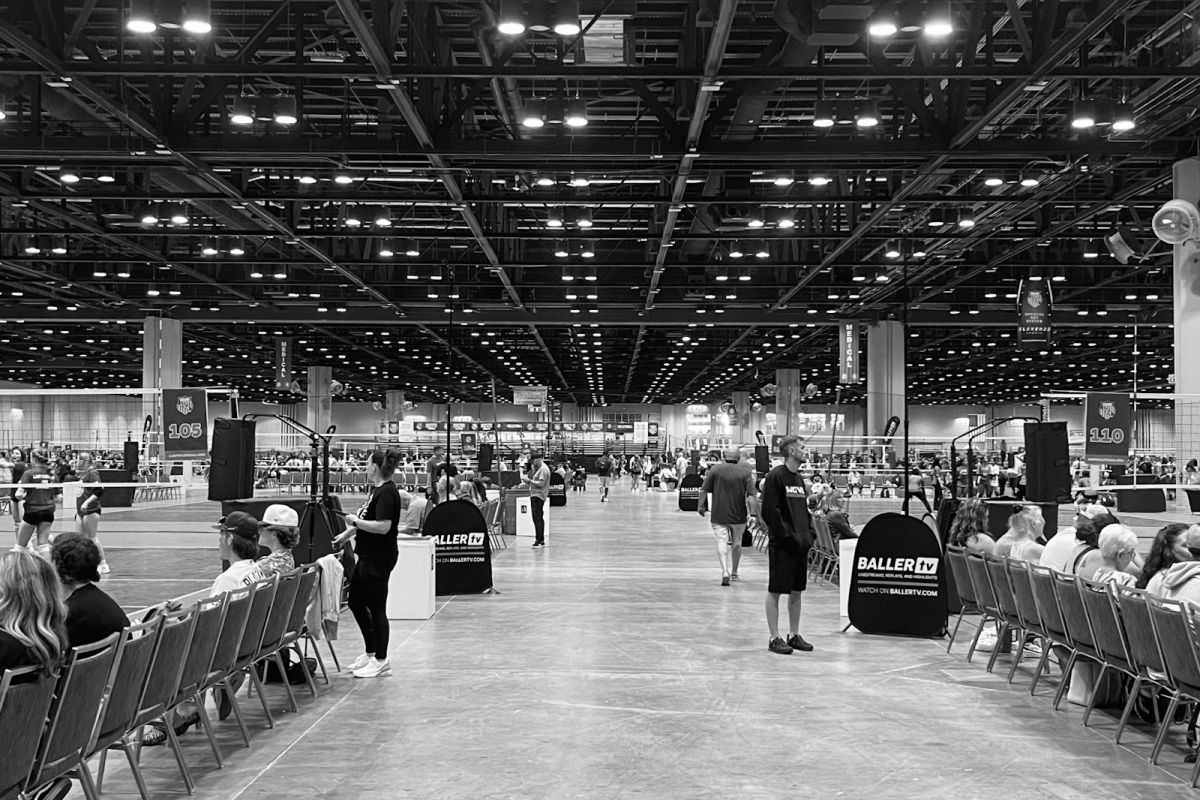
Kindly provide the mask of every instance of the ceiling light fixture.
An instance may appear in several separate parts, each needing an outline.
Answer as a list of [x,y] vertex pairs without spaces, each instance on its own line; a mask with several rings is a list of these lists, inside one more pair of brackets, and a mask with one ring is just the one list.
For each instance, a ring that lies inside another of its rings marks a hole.
[[1096,125],[1096,105],[1094,101],[1085,99],[1073,101],[1071,111],[1070,126],[1075,129],[1089,129]]
[[500,0],[497,29],[502,34],[508,36],[518,36],[525,32],[526,27],[523,17],[523,0]]
[[522,118],[522,126],[529,128],[543,128],[546,122],[546,116],[545,105],[542,100],[536,99],[531,99],[525,103],[524,112]]
[[878,108],[878,103],[874,100],[865,100],[859,102],[855,118],[855,124],[860,128],[869,128],[877,126],[880,120]]
[[581,32],[580,19],[580,7],[579,0],[556,0],[552,16],[553,31],[560,36],[576,36]]
[[396,254],[390,239],[383,239],[379,247],[378,254],[381,258],[391,258]]
[[153,34],[158,28],[152,0],[131,0],[129,17],[126,22],[126,30],[136,34]]
[[884,254],[886,258],[894,260],[901,258],[901,250],[898,242],[894,240],[890,240],[885,245],[884,250]]
[[240,125],[251,125],[254,121],[253,97],[243,94],[235,98],[230,114],[230,120],[233,124]]
[[1130,103],[1122,102],[1115,107],[1112,119],[1112,130],[1116,132],[1126,132],[1132,130],[1136,127],[1134,106]]
[[587,105],[585,100],[579,97],[568,100],[564,117],[565,124],[569,127],[579,128],[588,126]]
[[298,122],[297,99],[294,95],[281,95],[275,99],[274,121],[278,124],[283,125],[291,125]]
[[835,106],[833,102],[828,100],[819,100],[815,102],[814,111],[814,117],[813,126],[820,128],[825,128],[832,127],[835,123]]
[[195,36],[207,35],[211,32],[212,26],[210,21],[211,15],[210,0],[187,0],[186,12],[183,18],[182,28],[186,32]]
[[949,2],[939,2],[931,5],[927,11],[924,26],[924,33],[931,38],[946,38],[954,32],[953,17],[951,6]]

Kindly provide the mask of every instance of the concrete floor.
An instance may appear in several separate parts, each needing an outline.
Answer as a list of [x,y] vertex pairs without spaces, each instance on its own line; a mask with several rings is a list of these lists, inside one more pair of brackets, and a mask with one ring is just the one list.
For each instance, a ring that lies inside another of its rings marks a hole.
[[[393,623],[393,676],[367,681],[336,673],[315,700],[299,690],[300,715],[285,713],[281,688],[267,688],[278,724],[268,731],[256,700],[241,699],[252,728],[252,748],[240,748],[233,722],[217,724],[227,766],[217,771],[202,735],[190,732],[182,738],[201,800],[298,796],[350,798],[518,798],[626,797],[1123,798],[1200,797],[1187,786],[1182,728],[1172,730],[1160,767],[1149,766],[1150,731],[1134,725],[1116,747],[1112,712],[1097,713],[1086,730],[1077,706],[1054,712],[1049,702],[1058,672],[1031,698],[1024,666],[1015,685],[1006,685],[1007,655],[993,675],[963,659],[972,629],[966,624],[950,656],[943,641],[842,634],[835,586],[817,585],[805,594],[803,632],[817,650],[785,657],[769,653],[763,611],[765,555],[747,551],[738,584],[722,588],[707,521],[678,511],[674,494],[630,494],[624,487],[602,506],[595,491],[569,497],[568,508],[553,510],[549,549],[531,552],[527,539],[495,556],[497,596],[439,597],[439,613],[429,621]],[[199,548],[217,504],[195,499],[129,514],[137,527],[105,514],[114,539],[135,546],[141,523],[168,533],[143,533],[140,547],[111,549],[114,573],[105,586],[127,607],[202,584],[216,574],[215,552]],[[155,795],[185,794],[169,752],[157,747],[143,756]],[[105,785],[106,796],[137,796],[126,768],[113,758]],[[348,613],[336,648],[344,664],[357,655],[362,641]],[[858,526],[867,521],[865,502],[853,515]]]

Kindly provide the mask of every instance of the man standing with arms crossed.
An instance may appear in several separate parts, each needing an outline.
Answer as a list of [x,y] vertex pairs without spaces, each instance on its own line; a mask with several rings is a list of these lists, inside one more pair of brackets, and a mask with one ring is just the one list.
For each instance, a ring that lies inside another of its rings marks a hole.
[[739,459],[739,452],[733,448],[724,452],[725,462],[713,466],[706,474],[700,492],[697,509],[701,517],[706,515],[708,496],[712,492],[712,528],[717,540],[717,553],[722,572],[721,586],[729,586],[731,581],[737,581],[741,550],[742,535],[746,528],[748,513],[757,504],[753,473]]
[[611,455],[611,449],[606,449],[602,457],[596,460],[595,464],[599,478],[601,490],[600,495],[600,502],[608,502],[610,489],[615,480],[614,473],[616,469],[616,464]]
[[[765,608],[770,635],[769,651],[781,654],[791,654],[794,649],[810,651],[814,648],[799,635],[802,592],[806,588],[809,552],[815,540],[811,519],[807,505],[807,491],[800,472],[804,457],[800,436],[788,435],[780,442],[779,451],[785,462],[771,470],[764,480],[762,492],[762,517],[769,531],[769,580]],[[781,595],[787,595],[790,635],[785,642],[779,635],[779,600]]]
[[535,530],[535,541],[532,547],[536,549],[545,548],[544,529],[544,508],[548,496],[550,477],[550,470],[544,463],[541,451],[535,451],[532,455],[530,467],[530,475],[521,479],[522,485],[528,485],[530,489],[531,509]]

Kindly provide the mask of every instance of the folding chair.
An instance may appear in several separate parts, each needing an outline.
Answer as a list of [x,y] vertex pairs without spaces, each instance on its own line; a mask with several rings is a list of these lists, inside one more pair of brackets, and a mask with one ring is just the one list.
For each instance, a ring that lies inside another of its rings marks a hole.
[[294,713],[299,711],[287,677],[286,670],[280,651],[288,623],[300,585],[299,577],[301,570],[297,569],[278,575],[278,583],[271,607],[262,630],[262,636],[250,666],[249,673],[266,714],[273,728],[273,718],[266,702],[264,691],[264,683],[258,672],[258,665],[263,663],[263,674],[266,674],[265,662],[270,658],[277,667],[288,698],[288,703]]
[[[1116,732],[1114,743],[1118,743],[1136,702],[1142,684],[1149,684],[1156,713],[1158,692],[1161,688],[1170,690],[1169,682],[1165,680],[1166,668],[1154,632],[1145,591],[1125,586],[1118,586],[1110,599],[1119,614],[1128,645],[1130,658],[1136,672],[1133,684]],[[1157,724],[1163,724],[1163,720],[1156,720]]]
[[970,580],[966,559],[966,551],[961,547],[954,545],[949,545],[946,551],[946,556],[953,574],[956,588],[960,598],[961,610],[952,633],[946,650],[948,654],[955,640],[964,616],[968,613],[975,614],[983,614],[977,604]]
[[[262,640],[266,623],[274,602],[280,576],[276,574],[254,583],[251,605],[239,644],[237,657],[223,682],[224,688],[240,721],[242,719],[232,683],[233,676],[250,668],[257,656],[259,645]],[[273,728],[274,722],[264,696],[260,695],[260,700],[267,718],[268,726]],[[257,678],[251,669],[251,680]]]
[[[200,680],[195,691],[194,700],[198,706],[203,706],[205,692],[221,690],[233,667],[251,609],[253,594],[261,581],[227,593],[224,617],[208,671]],[[248,731],[237,704],[231,700],[231,707],[246,747],[250,746]]]
[[[71,649],[64,667],[49,710],[37,757],[25,793],[31,794],[79,767],[91,741],[94,729],[102,711],[121,637],[120,633],[115,633],[99,642]],[[97,800],[98,792],[87,769],[78,769],[76,773],[89,800]]]
[[967,551],[966,558],[969,578],[978,606],[982,613],[979,625],[968,652],[967,660],[970,664],[980,636],[988,621],[999,623],[997,642],[988,666],[987,671],[991,671],[994,664],[996,652],[1007,635],[1008,625],[1003,619],[988,575],[988,570],[982,553],[975,551]]
[[[306,614],[320,576],[320,567],[316,563],[300,566],[298,590],[280,644],[280,650],[294,649],[299,660],[312,696],[317,697],[316,684],[298,644],[301,639],[313,640],[307,635]],[[327,685],[329,681],[319,650],[313,641],[314,653]]]
[[[1008,577],[1005,561],[998,557],[985,553],[983,558],[992,592],[995,598],[1004,628],[1008,631],[1017,633],[1016,641],[1023,645],[1025,638],[1025,630]],[[1010,668],[1008,680],[1010,682],[1022,655],[1023,647],[1019,647],[1013,654],[1013,662]],[[988,672],[992,671],[993,665],[1002,648],[996,646],[989,661]]]
[[[1030,688],[1031,696],[1042,672],[1045,668],[1050,654],[1050,640],[1042,623],[1040,613],[1034,592],[1029,562],[1005,557],[1004,560],[1011,589],[1014,597],[1024,633],[1019,643],[1022,653],[1026,644],[1030,638],[1036,639],[1042,649],[1042,655],[1037,664]],[[1014,658],[1008,677],[1008,683],[1012,681],[1019,659]]]
[[[1173,693],[1157,735],[1151,757],[1151,764],[1157,764],[1159,756],[1176,709],[1180,702],[1200,702],[1200,663],[1196,651],[1195,614],[1192,606],[1185,602],[1167,600],[1151,595],[1146,595],[1152,626],[1166,672],[1167,679]],[[1191,785],[1195,788],[1200,778],[1200,759],[1191,773]]]
[[[1114,602],[1114,583],[1097,583],[1080,578],[1078,585],[1081,598],[1089,620],[1096,648],[1101,658],[1101,669],[1095,685],[1100,686],[1107,671],[1113,669],[1137,680],[1137,673],[1117,607]],[[1098,692],[1094,692],[1083,716],[1083,725],[1087,726]]]
[[[1083,600],[1079,592],[1079,576],[1054,571],[1052,575],[1055,592],[1058,599],[1064,625],[1073,651],[1064,669],[1064,676],[1055,699],[1054,706],[1056,710],[1070,682],[1071,670],[1080,658],[1085,658],[1103,666],[1103,660],[1095,643],[1095,639]],[[1095,690],[1089,704],[1095,700]]]
[[4,731],[4,758],[0,759],[0,798],[7,800],[21,796],[32,772],[50,706],[59,677],[57,673],[48,675],[43,674],[40,667],[30,666],[0,673],[0,731]]

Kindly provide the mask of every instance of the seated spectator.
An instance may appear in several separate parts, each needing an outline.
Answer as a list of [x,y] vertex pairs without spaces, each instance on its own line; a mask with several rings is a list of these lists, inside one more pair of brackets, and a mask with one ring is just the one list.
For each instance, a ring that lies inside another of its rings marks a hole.
[[272,550],[269,554],[257,560],[257,565],[264,577],[289,572],[295,567],[292,550],[299,541],[299,520],[297,512],[288,506],[274,503],[265,510],[263,519],[258,523],[258,532],[262,544]]
[[464,471],[459,484],[458,498],[470,501],[477,506],[482,507],[486,502],[486,492],[475,478],[475,473],[471,471]]
[[1188,600],[1193,603],[1200,603],[1200,572],[1200,547],[1200,525],[1191,525],[1185,533],[1185,544],[1193,560],[1177,563],[1171,567],[1163,578],[1161,596],[1168,599]]
[[844,539],[859,538],[849,521],[848,515],[842,506],[842,495],[840,491],[833,489],[822,496],[819,508],[826,520],[835,542]]
[[1162,582],[1170,568],[1176,564],[1192,560],[1191,554],[1187,547],[1185,534],[1189,526],[1183,523],[1171,523],[1159,530],[1151,546],[1149,554],[1137,580],[1135,586],[1157,595],[1162,593]]
[[1099,549],[1098,540],[1099,532],[1110,525],[1120,523],[1115,517],[1106,512],[1095,517],[1078,526],[1076,533],[1077,545],[1071,554],[1070,559],[1063,571],[1075,574],[1090,580],[1094,578],[1095,572],[1104,564]]
[[67,610],[61,596],[61,584],[52,566],[45,560],[25,550],[0,553],[0,674],[10,669],[37,665],[45,676],[51,675],[57,669],[67,642],[65,625]]
[[96,543],[83,535],[71,534],[56,538],[52,547],[52,561],[62,584],[62,594],[67,611],[65,624],[68,646],[73,647],[93,644],[123,630],[130,624],[127,616],[116,602],[95,584],[100,581],[99,566],[102,560]]
[[1103,564],[1095,573],[1093,580],[1100,583],[1115,583],[1119,585],[1133,585],[1137,579],[1126,571],[1136,554],[1137,536],[1132,530],[1123,525],[1108,525],[1101,531],[1098,541]]
[[1044,529],[1044,518],[1040,507],[1036,505],[1021,505],[1010,517],[1008,522],[1009,528],[1005,535],[996,542],[996,555],[1001,556],[1007,555],[1015,559],[1038,563],[1044,549],[1036,540]]
[[420,536],[428,506],[425,487],[421,486],[417,488],[417,493],[402,510],[398,526],[398,536]]
[[210,593],[213,597],[251,584],[263,578],[263,573],[256,561],[259,550],[259,525],[257,519],[245,512],[232,512],[222,519],[216,527],[221,531],[219,546],[221,558],[231,562],[229,567],[215,580]]
[[1106,508],[1098,504],[1088,504],[1079,509],[1074,520],[1074,525],[1061,528],[1049,541],[1045,546],[1039,564],[1060,571],[1066,571],[1071,561],[1073,552],[1079,543],[1075,535],[1079,527],[1089,524],[1092,519],[1108,513]]
[[987,531],[987,509],[982,499],[970,496],[961,503],[953,521],[950,534],[950,542],[965,549],[994,554],[996,550],[996,544]]

